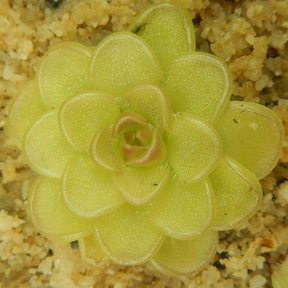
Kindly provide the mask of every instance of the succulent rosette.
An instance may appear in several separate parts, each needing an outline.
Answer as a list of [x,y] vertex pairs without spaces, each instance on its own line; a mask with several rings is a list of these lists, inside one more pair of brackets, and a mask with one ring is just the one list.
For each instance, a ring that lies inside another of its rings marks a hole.
[[241,225],[258,209],[263,196],[259,180],[271,171],[279,158],[283,134],[281,123],[271,110],[258,104],[230,100],[232,82],[230,73],[224,62],[210,54],[195,51],[194,31],[191,21],[185,12],[171,4],[165,3],[149,7],[139,15],[126,32],[113,33],[93,48],[70,42],[59,44],[48,51],[42,59],[35,78],[25,86],[10,110],[10,124],[16,140],[30,166],[40,175],[33,184],[28,199],[28,212],[35,227],[45,236],[53,240],[70,241],[78,240],[84,257],[105,255],[121,265],[135,265],[149,262],[164,273],[183,274],[197,271],[210,261],[216,250],[219,231],[232,229]]

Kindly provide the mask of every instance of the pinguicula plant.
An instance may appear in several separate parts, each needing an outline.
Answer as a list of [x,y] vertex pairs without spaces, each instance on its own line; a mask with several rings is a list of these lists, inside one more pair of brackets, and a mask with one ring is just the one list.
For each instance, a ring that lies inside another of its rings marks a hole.
[[27,83],[13,105],[9,115],[14,138],[32,169],[40,174],[32,186],[28,200],[28,213],[36,229],[49,239],[60,241],[78,241],[84,257],[108,256],[112,260],[122,265],[136,265],[148,262],[164,273],[173,274],[184,274],[198,271],[214,257],[218,240],[218,231],[230,230],[245,223],[261,205],[262,191],[259,181],[273,169],[279,157],[283,138],[283,129],[280,121],[271,110],[258,104],[230,100],[232,85],[231,75],[225,63],[211,54],[195,51],[195,38],[192,22],[183,10],[168,3],[150,6],[139,15],[126,32],[112,33],[95,47],[89,48],[78,43],[66,42],[55,46],[45,54],[38,68],[35,79]]

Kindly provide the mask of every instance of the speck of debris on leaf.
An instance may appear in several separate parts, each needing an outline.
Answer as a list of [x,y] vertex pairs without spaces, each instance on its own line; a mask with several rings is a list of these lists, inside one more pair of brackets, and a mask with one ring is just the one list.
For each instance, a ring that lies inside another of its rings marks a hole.
[[72,241],[74,242],[70,242],[70,247],[73,249],[78,249],[79,248],[79,244],[78,241]]
[[45,0],[45,4],[49,7],[53,9],[57,9],[58,8],[63,4],[64,0]]

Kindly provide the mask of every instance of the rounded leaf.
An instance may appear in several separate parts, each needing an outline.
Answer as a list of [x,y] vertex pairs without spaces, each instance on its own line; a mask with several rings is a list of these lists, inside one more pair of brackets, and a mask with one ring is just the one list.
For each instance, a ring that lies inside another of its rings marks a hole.
[[210,125],[185,113],[177,113],[173,122],[171,131],[168,135],[167,147],[169,159],[172,167],[181,180],[188,182],[196,180],[206,175],[214,168],[215,164],[222,152],[222,146],[217,131]]
[[56,178],[60,178],[66,165],[72,156],[75,155],[75,151],[69,144],[63,135],[58,124],[58,115],[57,110],[53,110],[46,113],[34,123],[34,124],[29,130],[26,136],[24,144],[24,154],[30,166],[37,172],[45,176]]
[[92,232],[92,226],[90,221],[76,216],[67,208],[62,198],[61,185],[61,181],[40,176],[33,184],[28,200],[28,206],[30,217],[37,230],[50,239],[58,241],[74,241],[86,236]]
[[195,237],[199,235],[209,228],[213,219],[214,201],[213,189],[208,181],[200,181],[187,184],[174,178],[168,183],[165,193],[163,193],[154,201],[149,205],[149,217],[164,233],[170,237],[180,239],[187,239]]
[[107,125],[101,128],[94,136],[91,143],[90,152],[95,162],[99,165],[105,169],[112,171],[120,170],[124,167],[125,163],[120,152],[120,149],[115,148],[117,146],[112,136],[112,128]]
[[104,252],[114,261],[122,265],[136,265],[144,263],[152,257],[164,240],[162,233],[151,223],[147,219],[147,215],[144,210],[126,204],[114,211],[95,220],[95,226],[96,236]]
[[128,30],[138,35],[146,41],[150,45],[157,55],[160,60],[162,65],[165,67],[169,61],[180,56],[184,53],[195,51],[195,35],[193,24],[187,12],[172,4],[168,3],[158,4],[149,6],[137,16],[135,20],[130,26]]
[[165,130],[169,129],[171,125],[172,115],[172,110],[169,99],[164,90],[156,85],[143,84],[134,87],[128,90],[124,97],[124,109],[130,111],[130,110],[143,116],[154,126],[159,127]]
[[72,212],[81,217],[95,217],[109,212],[115,209],[125,202],[124,200],[113,184],[110,173],[97,165],[90,157],[84,155],[82,156],[73,158],[67,165],[62,180],[63,189],[62,187],[64,201]]
[[166,190],[166,186],[169,179],[170,174],[170,170],[167,166],[161,165],[154,165],[156,166],[140,167],[127,166],[123,170],[117,171],[113,173],[113,180],[115,185],[119,190],[125,199],[129,202],[134,205],[141,205],[146,204],[152,201],[157,195]]
[[106,38],[97,46],[92,60],[91,75],[95,88],[95,89],[113,93],[113,95],[121,96],[126,89],[133,85],[145,83],[158,83],[162,76],[162,70],[153,52],[141,38],[129,32],[121,32],[117,33],[114,33]]
[[268,108],[264,106],[254,103],[235,101],[231,101],[215,126],[222,138],[223,144],[223,149],[225,154],[236,160],[247,168],[252,172],[260,179],[266,176],[275,166],[280,156],[283,140],[284,131],[282,123],[275,113]]
[[15,100],[9,114],[9,119],[10,127],[12,130],[12,135],[15,139],[17,146],[21,148],[23,145],[25,136],[30,127],[31,127],[38,117],[46,111],[44,105],[40,96],[36,81],[29,81],[22,89],[20,94]]
[[91,59],[91,50],[85,46],[75,42],[65,42],[55,46],[46,53],[42,59],[36,76],[38,80],[39,90],[44,102],[48,108],[54,108],[58,106],[66,99],[71,96],[91,88],[89,71]]
[[215,254],[217,248],[218,238],[218,233],[214,231],[208,231],[202,234],[198,237],[194,239],[188,240],[178,240],[171,238],[167,238],[156,255],[152,258],[152,264],[159,270],[166,274],[178,275],[184,274],[195,273],[203,268],[212,259]]
[[79,94],[66,100],[60,108],[59,113],[60,125],[64,134],[69,142],[76,148],[83,151],[89,151],[92,139],[95,133],[105,124],[109,124],[119,116],[120,112],[117,106],[113,100],[113,96],[106,93],[96,91],[98,92],[91,92]]
[[169,93],[172,105],[174,111],[186,112],[194,116],[202,118],[211,123],[215,122],[227,105],[232,91],[232,80],[229,69],[222,60],[210,54],[201,52],[195,52],[184,56],[172,61],[167,69],[165,83],[165,87]]
[[255,175],[238,163],[226,156],[225,158],[220,160],[214,170],[209,176],[209,178],[213,187],[215,196],[215,213],[213,227],[218,230],[230,230],[239,226],[249,219],[257,210],[261,204],[262,196],[262,189],[260,184]]

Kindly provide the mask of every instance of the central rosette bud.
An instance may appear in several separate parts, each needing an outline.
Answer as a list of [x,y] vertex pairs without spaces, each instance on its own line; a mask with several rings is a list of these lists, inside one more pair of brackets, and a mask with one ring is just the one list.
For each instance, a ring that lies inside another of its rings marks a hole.
[[159,128],[155,128],[146,118],[139,114],[129,111],[125,111],[113,123],[112,127],[105,126],[97,132],[92,143],[92,153],[96,162],[103,167],[114,170],[118,170],[120,168],[128,165],[133,166],[145,166],[158,164],[165,160],[166,156],[166,150],[162,135],[162,130]]
[[127,164],[136,166],[151,165],[161,162],[165,158],[166,154],[166,150],[163,141],[162,137],[162,133],[160,129],[153,129],[153,126],[142,116],[138,114],[131,112],[125,112],[114,122],[112,135],[118,139],[119,146],[120,152],[122,155],[123,159]]

